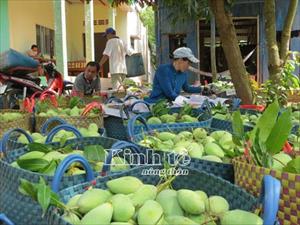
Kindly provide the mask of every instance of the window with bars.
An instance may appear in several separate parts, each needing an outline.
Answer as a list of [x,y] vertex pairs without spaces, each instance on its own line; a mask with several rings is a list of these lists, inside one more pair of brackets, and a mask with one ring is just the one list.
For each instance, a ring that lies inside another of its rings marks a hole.
[[54,55],[54,30],[40,25],[36,25],[36,43],[39,47],[40,50],[43,55],[49,55],[51,59]]

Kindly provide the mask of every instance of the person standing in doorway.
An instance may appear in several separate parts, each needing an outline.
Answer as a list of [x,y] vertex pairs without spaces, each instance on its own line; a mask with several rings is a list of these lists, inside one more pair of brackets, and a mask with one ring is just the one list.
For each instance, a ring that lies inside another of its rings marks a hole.
[[109,69],[111,77],[112,88],[114,89],[118,89],[120,85],[122,85],[123,82],[126,77],[127,71],[125,58],[126,54],[130,55],[130,53],[124,45],[122,40],[117,36],[116,35],[116,31],[112,28],[111,27],[106,29],[105,34],[106,37],[108,41],[107,41],[105,49],[103,53],[103,56],[100,61],[100,68],[101,66],[101,69],[105,62],[109,59]]

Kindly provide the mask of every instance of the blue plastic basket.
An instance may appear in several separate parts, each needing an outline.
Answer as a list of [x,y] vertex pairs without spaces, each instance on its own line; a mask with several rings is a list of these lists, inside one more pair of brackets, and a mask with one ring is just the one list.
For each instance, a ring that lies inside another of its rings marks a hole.
[[[262,216],[265,225],[276,224],[276,216],[278,209],[280,190],[280,182],[271,176],[265,176],[263,180],[263,185],[260,199],[257,199],[239,187],[215,176],[213,174],[209,174],[203,171],[186,167],[181,167],[180,169],[187,171],[188,175],[178,175],[172,183],[172,187],[176,190],[182,189],[199,190],[206,192],[208,196],[217,195],[224,197],[228,202],[230,206],[230,210],[236,209],[240,209],[248,211],[252,211],[258,207],[260,202],[263,204],[264,213]],[[133,176],[139,178],[143,183],[148,184],[157,185],[160,180],[159,175],[143,175],[143,171],[151,169],[156,170],[164,169],[160,166],[141,166],[122,173],[101,178],[97,178],[94,184],[96,188],[107,189],[106,182],[113,179],[125,176]],[[62,201],[66,203],[74,195],[83,193],[88,187],[93,185],[89,182],[70,187],[59,192],[59,195]],[[71,225],[69,223],[63,220],[56,208],[50,207],[46,215],[48,223],[49,224]]]
[[122,100],[114,97],[109,99],[106,103],[116,102],[122,104],[120,108],[120,116],[113,116],[109,115],[104,117],[104,125],[106,132],[107,136],[113,138],[120,140],[128,140],[127,126],[126,121],[134,115],[135,115],[132,110],[136,104],[141,103],[145,104],[149,108],[149,104],[143,101],[139,100],[135,102],[130,106],[125,105],[125,101],[126,101],[133,98],[136,99],[138,98],[135,96],[128,96]]
[[[166,159],[164,158],[169,157],[169,161],[176,158],[173,153],[164,152],[159,150],[149,150],[149,148],[139,145],[138,142],[142,140],[144,135],[148,133],[151,134],[154,129],[150,127],[142,116],[138,115],[129,120],[128,128],[128,132],[130,136],[130,140],[139,146],[141,153],[147,156],[148,162],[154,163],[152,161],[153,159],[157,160],[156,154],[159,154],[160,159]],[[197,123],[186,123],[168,124],[168,126],[163,126],[156,130],[160,132],[165,131],[169,131],[177,133],[181,131],[187,130],[191,130],[196,128],[201,127],[208,129],[211,131],[220,130],[224,130],[232,132],[232,123],[228,124],[227,121],[213,119]],[[193,168],[200,169],[213,174],[220,177],[233,183],[234,181],[234,173],[232,164],[215,162],[193,158],[192,157],[189,166]],[[142,128],[139,130],[135,129],[135,125],[137,120],[142,123]],[[160,160],[159,161],[155,161],[155,163],[160,163]],[[245,127],[245,131],[249,128]]]
[[[19,181],[21,178],[29,180],[31,182],[38,182],[40,177],[42,177],[49,183],[51,183],[54,177],[21,169],[11,166],[10,163],[16,160],[20,156],[28,151],[26,147],[12,151],[3,152],[5,157],[0,162],[0,211],[6,214],[9,218],[13,218],[15,223],[20,225],[27,224],[33,224],[35,225],[46,224],[46,220],[41,218],[42,212],[39,205],[28,197],[23,195],[18,191]],[[46,143],[48,143],[54,148],[60,147],[60,143],[51,143],[52,139],[58,131],[63,129],[74,132],[78,138],[69,140],[65,144],[72,144],[74,148],[81,149],[87,145],[101,145],[106,149],[123,149],[128,148],[133,152],[139,152],[135,145],[127,142],[118,142],[118,140],[104,137],[91,137],[85,138],[80,135],[79,131],[70,125],[64,124],[55,128],[48,134]],[[65,188],[80,183],[84,182],[85,175],[76,175],[74,176],[64,176],[59,188]],[[102,173],[96,172],[93,174],[96,176],[103,176],[109,174],[109,168],[103,168]],[[108,164],[116,151],[109,151],[110,156],[106,159]],[[21,132],[25,133],[27,132],[19,130]]]

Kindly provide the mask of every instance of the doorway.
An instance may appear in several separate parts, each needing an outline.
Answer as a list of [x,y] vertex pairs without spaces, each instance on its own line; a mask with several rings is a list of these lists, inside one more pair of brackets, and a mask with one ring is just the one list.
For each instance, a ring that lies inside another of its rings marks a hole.
[[[107,40],[103,33],[94,33],[94,45],[95,53],[94,51],[95,57],[95,61],[99,63],[103,55],[103,52],[105,48]],[[101,79],[102,78],[108,78],[109,68],[109,60],[107,60],[107,61],[103,66],[103,71],[100,72]],[[86,57],[86,53],[85,38],[85,34],[83,34],[83,39],[84,53],[84,57]]]
[[[243,59],[251,52],[254,50],[253,54],[250,57],[245,63],[246,69],[249,74],[257,81],[259,81],[259,53],[258,45],[259,47],[258,28],[258,17],[244,18],[237,17],[232,19],[236,30],[236,34],[238,39],[241,52]],[[210,38],[210,24],[205,20],[199,20],[199,38],[200,66],[200,70],[207,72],[211,72],[210,45],[211,47]],[[228,70],[228,66],[222,46],[217,28],[216,29],[216,60],[217,72],[222,72]],[[212,78],[203,77],[201,76],[201,82],[203,85],[206,79],[210,83]]]

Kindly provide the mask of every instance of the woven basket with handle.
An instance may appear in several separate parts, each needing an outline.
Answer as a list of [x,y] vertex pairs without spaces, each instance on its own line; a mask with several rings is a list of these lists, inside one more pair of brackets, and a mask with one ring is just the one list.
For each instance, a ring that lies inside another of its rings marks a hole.
[[248,163],[244,157],[234,158],[233,160],[235,183],[243,188],[255,196],[257,196],[260,190],[261,180],[264,175],[271,175],[276,178],[280,180],[282,185],[279,208],[278,215],[279,220],[280,224],[289,225],[300,225],[300,174],[295,174],[283,172],[266,168],[261,167]]

